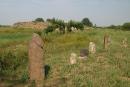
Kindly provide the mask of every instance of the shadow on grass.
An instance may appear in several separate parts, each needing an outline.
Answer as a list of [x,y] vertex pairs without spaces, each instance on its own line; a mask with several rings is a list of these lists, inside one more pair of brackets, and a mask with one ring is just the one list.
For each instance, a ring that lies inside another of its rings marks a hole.
[[50,68],[50,66],[49,65],[45,65],[44,68],[45,72],[44,70],[45,74],[45,78],[46,80],[49,74]]

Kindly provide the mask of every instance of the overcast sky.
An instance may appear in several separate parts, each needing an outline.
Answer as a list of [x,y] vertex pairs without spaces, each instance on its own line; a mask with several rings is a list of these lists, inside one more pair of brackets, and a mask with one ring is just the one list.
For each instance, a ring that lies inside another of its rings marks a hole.
[[38,17],[41,17],[45,19],[54,17],[59,18],[65,20],[69,20],[71,19],[80,21],[82,18],[87,17],[95,24],[102,26],[107,25],[116,24],[114,25],[122,24],[125,22],[130,22],[130,0],[0,0],[0,24],[12,24],[18,21],[30,21]]

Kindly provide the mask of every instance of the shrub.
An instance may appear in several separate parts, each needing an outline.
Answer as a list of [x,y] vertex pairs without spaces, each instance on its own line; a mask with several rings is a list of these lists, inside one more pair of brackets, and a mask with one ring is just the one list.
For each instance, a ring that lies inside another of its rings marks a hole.
[[37,33],[40,37],[42,34],[42,32],[40,31],[34,31],[34,33]]
[[72,31],[71,28],[72,27],[74,27],[78,29],[83,30],[84,28],[83,24],[80,22],[78,22],[71,20],[67,23],[67,29],[70,33]]
[[44,22],[43,18],[37,18],[36,17],[35,22]]
[[76,27],[78,29],[83,30],[84,28],[83,24],[79,22],[77,22]]
[[18,64],[17,60],[18,61],[15,55],[13,55],[10,51],[8,52],[4,52],[4,55],[3,53],[0,59],[0,63],[1,67],[0,65],[1,70],[7,70],[12,69],[10,70],[15,70],[19,64]]
[[[67,31],[70,32],[72,31],[71,28],[74,27],[78,29],[83,30],[84,29],[84,25],[80,22],[78,22],[71,20],[67,23],[66,24],[63,20],[52,18],[54,19],[47,19],[47,21],[51,23],[54,29],[53,30],[57,28],[59,28],[60,32],[64,34],[65,32],[65,26],[67,26]],[[48,33],[47,31],[46,33]]]
[[20,81],[23,83],[27,82],[29,80],[29,76],[27,72],[23,72],[23,73],[21,77]]
[[44,31],[47,35],[49,32],[53,32],[54,31],[54,27],[52,26],[48,26],[45,30],[44,28]]
[[47,21],[51,23],[53,28],[53,30],[57,28],[59,28],[59,29],[61,33],[65,33],[65,22],[62,20],[53,18],[51,19],[47,19]]
[[27,52],[26,55],[23,51],[23,53],[18,53],[18,55],[14,53],[10,50],[3,50],[5,51],[1,52],[0,57],[0,74],[4,74],[7,75],[5,74],[9,75],[17,70],[18,67],[22,65],[27,63]]

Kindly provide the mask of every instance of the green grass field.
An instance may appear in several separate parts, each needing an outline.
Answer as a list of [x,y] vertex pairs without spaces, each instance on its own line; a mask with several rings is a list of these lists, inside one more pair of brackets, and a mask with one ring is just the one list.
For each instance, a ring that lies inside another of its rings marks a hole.
[[[46,35],[42,32],[42,37],[44,41],[44,47],[45,53],[44,58],[45,58],[44,62],[46,66],[50,67],[50,69],[46,77],[45,82],[45,87],[130,87],[130,35],[130,31],[126,31],[110,29],[93,29],[91,30],[86,30],[73,33],[67,33],[63,35],[55,33],[50,33]],[[3,85],[7,87],[25,87],[23,86],[27,84],[28,74],[27,76],[28,60],[28,42],[31,38],[33,32],[35,32],[34,30],[28,29],[15,29],[11,28],[9,29],[5,29],[1,28],[0,31],[0,62],[2,61],[4,65],[2,69],[0,66],[0,78],[2,78],[2,80],[0,80],[0,87]],[[97,51],[94,55],[90,54],[87,60],[80,60],[79,58],[77,64],[73,65],[70,65],[69,60],[70,55],[73,51],[79,55],[80,49],[84,48],[88,48],[89,42],[92,41],[96,43]],[[104,36],[107,32],[111,37],[111,44],[108,50],[104,50],[103,45],[103,40]],[[129,39],[128,40],[128,47],[126,48],[121,48],[122,40],[125,38]]]

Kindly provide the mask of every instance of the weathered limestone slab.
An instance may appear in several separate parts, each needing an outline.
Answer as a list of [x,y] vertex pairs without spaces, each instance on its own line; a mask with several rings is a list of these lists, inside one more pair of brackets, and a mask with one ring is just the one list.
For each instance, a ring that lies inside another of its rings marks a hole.
[[127,48],[128,46],[128,42],[127,38],[124,38],[122,41],[122,47]]
[[44,68],[43,63],[43,44],[44,44],[41,38],[38,34],[34,33],[32,37],[32,39],[29,43],[29,73],[30,79],[31,81],[35,81],[36,87],[43,87],[44,74],[44,70],[43,66]]
[[108,49],[109,46],[111,41],[110,36],[107,34],[105,34],[104,39],[104,48],[107,49]]
[[96,53],[96,46],[94,42],[90,42],[89,45],[89,53],[93,54]]
[[76,64],[77,60],[76,62],[77,54],[75,53],[71,53],[70,58],[70,64],[73,64],[71,65]]

